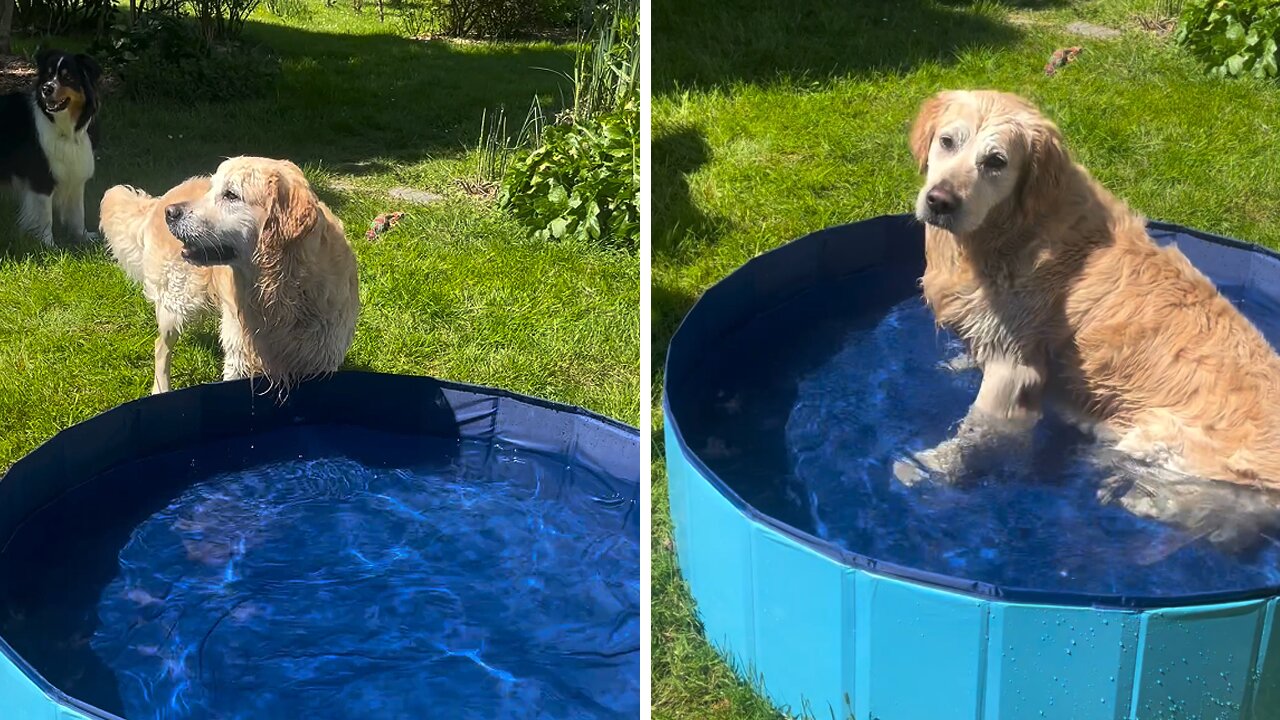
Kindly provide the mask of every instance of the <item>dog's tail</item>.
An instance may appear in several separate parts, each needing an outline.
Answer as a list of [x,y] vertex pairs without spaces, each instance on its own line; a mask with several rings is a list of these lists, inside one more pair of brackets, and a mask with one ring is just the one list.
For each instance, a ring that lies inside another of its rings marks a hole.
[[100,230],[117,263],[134,281],[142,283],[144,271],[143,264],[145,244],[145,228],[151,214],[151,208],[160,200],[140,190],[126,185],[118,185],[109,189],[102,199],[100,211]]

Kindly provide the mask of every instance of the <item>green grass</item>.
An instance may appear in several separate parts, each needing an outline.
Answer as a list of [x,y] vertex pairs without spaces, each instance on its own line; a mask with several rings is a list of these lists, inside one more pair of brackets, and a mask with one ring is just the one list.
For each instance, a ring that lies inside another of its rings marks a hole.
[[[111,184],[128,183],[158,193],[191,175],[212,172],[223,157],[245,153],[288,158],[303,166],[320,195],[342,218],[359,260],[363,310],[346,367],[433,376],[500,387],[584,406],[635,424],[639,415],[639,271],[637,256],[569,243],[546,244],[531,240],[491,202],[468,195],[454,182],[475,172],[473,151],[483,111],[503,106],[521,117],[536,93],[548,108],[560,108],[573,89],[555,72],[572,69],[573,47],[551,44],[418,42],[395,36],[396,23],[379,24],[371,8],[362,15],[311,0],[308,19],[281,21],[260,9],[247,29],[249,39],[264,43],[281,56],[284,69],[275,92],[260,100],[201,106],[132,102],[119,95],[105,99],[99,169],[87,192],[91,227],[96,226],[98,199]],[[12,203],[0,203],[0,471],[60,429],[150,391],[154,311],[100,247],[46,252],[31,241],[14,237]],[[174,352],[174,388],[219,380],[221,363],[212,320],[184,335]],[[445,195],[442,202],[420,207],[389,198],[386,191],[400,184]],[[406,210],[404,222],[374,242],[363,233],[376,213]]]
[[[1280,85],[1212,80],[1168,39],[1143,30],[1142,18],[1157,14],[1163,0],[1106,0],[1012,3],[917,0],[882,2],[731,0],[713,3],[654,0],[653,205],[653,361],[658,369],[676,324],[701,292],[751,257],[811,231],[886,213],[909,212],[920,181],[907,149],[906,129],[923,99],[941,89],[993,87],[1030,97],[1061,125],[1072,151],[1106,186],[1146,215],[1280,248],[1280,169],[1273,157],[1280,140]],[[735,676],[705,643],[673,555],[660,424],[660,372],[652,401],[655,416],[653,496],[653,698],[656,718],[748,720],[778,715]],[[1068,34],[1062,28],[1076,19],[1111,26],[1123,32],[1117,40],[1101,41]],[[1081,44],[1084,54],[1053,78],[1042,69],[1054,49]]]

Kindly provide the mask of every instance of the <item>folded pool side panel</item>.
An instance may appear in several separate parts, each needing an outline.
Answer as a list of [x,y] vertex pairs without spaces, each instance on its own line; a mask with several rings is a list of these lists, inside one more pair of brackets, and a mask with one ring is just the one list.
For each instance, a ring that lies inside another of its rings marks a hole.
[[[1056,720],[1119,720],[1161,718],[1208,720],[1273,720],[1280,717],[1280,630],[1277,626],[1277,589],[1160,599],[1075,595],[1003,588],[890,565],[848,552],[767,516],[746,503],[692,451],[681,432],[701,363],[735,327],[820,283],[887,263],[901,273],[923,268],[923,229],[907,216],[888,216],[814,233],[754,259],[710,290],[697,302],[673,338],[667,359],[664,415],[670,502],[680,569],[691,590],[708,640],[779,708],[797,717],[873,720]],[[1151,223],[1150,232],[1161,243],[1175,243],[1198,267],[1219,282],[1246,285],[1270,300],[1280,299],[1280,260],[1268,251],[1171,225]]]

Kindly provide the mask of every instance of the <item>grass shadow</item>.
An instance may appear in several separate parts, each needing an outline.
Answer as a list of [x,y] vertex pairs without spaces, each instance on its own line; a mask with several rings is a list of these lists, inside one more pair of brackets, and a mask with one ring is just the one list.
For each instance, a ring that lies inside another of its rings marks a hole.
[[[814,0],[792,4],[770,0],[726,0],[698,3],[681,0],[653,0],[654,93],[665,94],[684,88],[704,89],[744,83],[765,84],[780,81],[811,81],[837,76],[906,71],[927,63],[952,61],[957,54],[971,48],[1011,46],[1023,33],[1003,16],[995,2],[940,2],[921,0],[847,2],[843,0]],[[1067,0],[1046,0],[1032,5],[1061,4]]]

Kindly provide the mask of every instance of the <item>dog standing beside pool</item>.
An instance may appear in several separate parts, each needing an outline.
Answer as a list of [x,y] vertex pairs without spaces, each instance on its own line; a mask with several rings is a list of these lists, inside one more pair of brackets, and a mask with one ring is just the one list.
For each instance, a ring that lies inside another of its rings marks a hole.
[[54,245],[55,218],[70,240],[80,242],[90,237],[85,225],[84,187],[94,173],[99,101],[97,87],[102,70],[90,56],[44,49],[36,55],[37,81],[34,89],[26,93],[12,93],[0,96],[0,182],[9,184],[19,195],[19,225],[47,246]]
[[154,304],[159,333],[155,344],[153,394],[169,391],[171,347],[186,324],[208,311],[221,312],[220,338],[224,356],[224,380],[259,376],[283,391],[303,380],[337,371],[353,339],[360,305],[356,259],[341,222],[315,194],[300,169],[291,161],[239,156],[223,162],[212,177],[194,177],[157,198],[124,184],[107,190],[101,204],[101,231],[118,265],[143,288],[144,295]]

